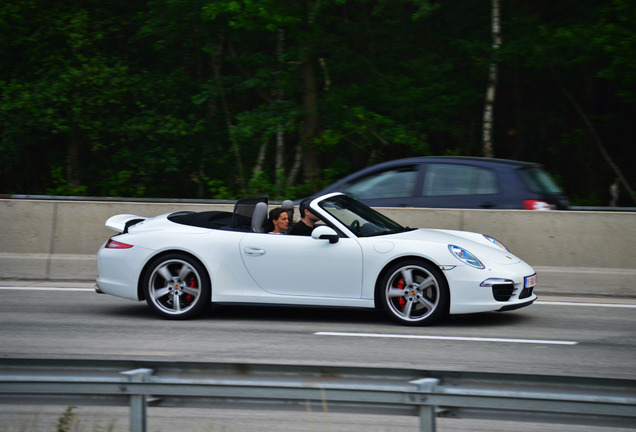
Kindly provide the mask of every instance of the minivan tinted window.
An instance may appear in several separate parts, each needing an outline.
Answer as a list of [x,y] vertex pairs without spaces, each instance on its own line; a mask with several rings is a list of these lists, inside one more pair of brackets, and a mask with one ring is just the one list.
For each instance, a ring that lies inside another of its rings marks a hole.
[[375,173],[355,182],[347,188],[346,192],[358,199],[373,199],[382,198],[409,197],[413,196],[417,175],[416,167],[411,166],[402,168],[388,170],[380,173]]
[[498,192],[496,177],[494,173],[489,170],[465,165],[443,164],[429,164],[426,169],[425,177],[423,187],[423,196],[430,196],[453,195],[469,195],[494,194]]

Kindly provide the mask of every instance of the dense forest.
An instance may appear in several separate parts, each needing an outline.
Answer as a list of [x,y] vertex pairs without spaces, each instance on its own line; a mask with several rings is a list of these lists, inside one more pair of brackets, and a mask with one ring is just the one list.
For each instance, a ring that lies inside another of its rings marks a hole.
[[621,206],[635,205],[631,187],[636,183],[636,154],[633,143],[636,131],[636,2],[629,0],[454,0],[446,1],[422,0],[7,0],[0,5],[0,94],[0,194],[30,194],[183,198],[231,198],[265,192],[273,199],[302,197],[357,169],[382,161],[414,155],[481,155],[542,163],[576,205],[608,205],[610,184],[619,182]]

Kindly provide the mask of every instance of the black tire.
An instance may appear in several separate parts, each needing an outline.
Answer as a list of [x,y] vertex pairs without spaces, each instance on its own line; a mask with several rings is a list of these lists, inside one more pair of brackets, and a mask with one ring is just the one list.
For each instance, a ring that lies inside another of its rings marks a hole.
[[153,311],[165,318],[172,319],[188,319],[197,316],[210,305],[211,292],[210,281],[206,271],[199,261],[188,255],[180,253],[171,253],[155,258],[148,266],[143,279],[143,287],[146,300]]
[[450,295],[447,282],[438,267],[425,261],[413,259],[398,262],[390,267],[379,281],[378,288],[383,307],[390,318],[404,325],[426,325],[431,324],[447,315]]

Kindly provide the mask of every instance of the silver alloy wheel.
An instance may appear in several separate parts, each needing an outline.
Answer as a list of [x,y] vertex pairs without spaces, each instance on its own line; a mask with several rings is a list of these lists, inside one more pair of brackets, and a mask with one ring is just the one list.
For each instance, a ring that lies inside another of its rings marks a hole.
[[163,316],[170,318],[187,318],[200,312],[208,292],[207,281],[202,275],[198,264],[188,257],[179,254],[161,258],[154,261],[147,276],[144,281],[146,298],[149,305]]
[[433,266],[413,261],[398,264],[390,269],[383,281],[382,286],[383,294],[382,299],[384,307],[392,318],[404,324],[420,324],[429,323],[440,317],[445,311],[448,299],[446,283],[439,273],[434,271]]

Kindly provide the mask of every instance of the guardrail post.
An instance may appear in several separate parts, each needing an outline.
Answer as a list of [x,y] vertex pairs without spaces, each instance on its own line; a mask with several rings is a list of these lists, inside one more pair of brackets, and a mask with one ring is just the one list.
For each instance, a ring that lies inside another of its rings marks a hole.
[[[429,404],[423,404],[419,406],[420,428],[420,432],[436,432],[436,406]],[[433,393],[439,384],[440,380],[436,378],[425,378],[417,380],[411,381],[411,383],[417,385],[417,390],[423,393]]]
[[[147,394],[139,393],[141,394],[130,394],[130,432],[146,432],[147,426],[147,417],[146,413],[147,399]],[[147,382],[149,377],[153,372],[153,370],[148,368],[141,368],[122,372],[122,374],[127,375],[129,382],[140,383]]]

